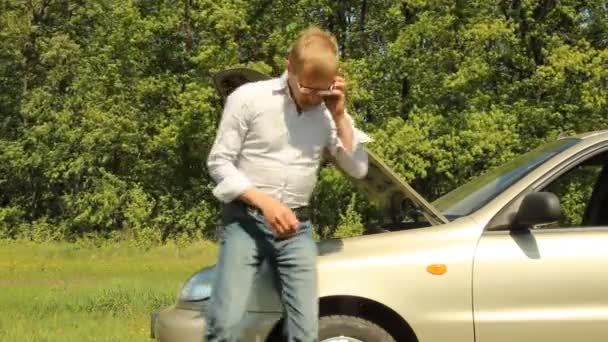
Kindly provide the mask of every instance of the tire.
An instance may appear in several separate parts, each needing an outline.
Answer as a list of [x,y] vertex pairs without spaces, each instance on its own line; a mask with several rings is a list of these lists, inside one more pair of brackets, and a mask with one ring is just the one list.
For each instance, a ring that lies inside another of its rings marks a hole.
[[394,338],[382,328],[374,323],[357,317],[340,315],[338,316],[331,316],[321,317],[319,321],[319,342],[327,341],[333,338],[336,342],[340,341],[339,337],[344,337],[344,341],[350,341],[346,338],[354,339],[363,342],[395,342]]

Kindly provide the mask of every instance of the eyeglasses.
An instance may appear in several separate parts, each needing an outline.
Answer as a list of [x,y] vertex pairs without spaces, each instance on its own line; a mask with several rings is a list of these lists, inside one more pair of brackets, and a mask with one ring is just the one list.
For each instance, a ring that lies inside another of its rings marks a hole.
[[295,74],[294,77],[301,93],[307,95],[311,95],[315,94],[321,96],[328,96],[333,94],[334,86],[333,82],[328,88],[315,88],[302,86],[299,81],[298,77]]

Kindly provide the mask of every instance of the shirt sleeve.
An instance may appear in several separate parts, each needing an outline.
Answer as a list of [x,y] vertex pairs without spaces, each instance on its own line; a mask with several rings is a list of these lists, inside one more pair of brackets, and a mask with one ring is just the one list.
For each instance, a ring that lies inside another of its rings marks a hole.
[[338,135],[336,126],[332,119],[330,138],[328,149],[329,153],[334,157],[341,168],[350,175],[355,178],[360,179],[366,176],[368,168],[368,155],[364,147],[364,144],[372,140],[367,134],[355,127],[352,117],[347,112],[345,114],[353,130],[353,150],[351,154],[346,150],[341,140]]
[[212,192],[215,197],[223,203],[227,203],[235,199],[243,193],[247,188],[252,187],[252,184],[246,176],[236,168],[235,163],[239,154],[248,129],[247,117],[249,112],[245,99],[238,88],[229,95],[226,101],[214,143],[208,156],[207,163],[208,170],[216,185]]

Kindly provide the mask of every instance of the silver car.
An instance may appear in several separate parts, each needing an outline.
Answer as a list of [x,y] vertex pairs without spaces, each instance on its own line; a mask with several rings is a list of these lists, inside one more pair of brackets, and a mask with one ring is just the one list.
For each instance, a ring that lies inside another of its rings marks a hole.
[[[387,223],[367,229],[371,234],[353,238],[318,242],[319,249],[320,341],[487,342],[577,341],[608,342],[608,130],[557,139],[475,179],[429,204],[371,151],[367,178],[353,181],[374,200],[387,219]],[[170,342],[204,341],[205,319],[215,269],[211,267],[196,272],[184,285],[174,305],[152,314],[151,334],[157,341]],[[247,312],[242,322],[242,341],[280,341],[282,308],[273,280],[272,270],[265,264],[255,281]],[[234,69],[217,74],[216,84],[223,97],[241,83],[269,77],[247,69]]]

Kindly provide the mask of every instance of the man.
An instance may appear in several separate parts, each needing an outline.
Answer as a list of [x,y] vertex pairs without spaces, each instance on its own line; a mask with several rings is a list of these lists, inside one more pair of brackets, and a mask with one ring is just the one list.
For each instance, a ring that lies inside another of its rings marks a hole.
[[285,331],[289,341],[316,342],[318,334],[318,310],[316,260],[317,252],[307,211],[308,203],[315,184],[323,149],[327,148],[345,170],[354,177],[361,178],[367,174],[367,155],[361,144],[370,140],[365,134],[355,128],[352,119],[345,111],[345,80],[337,74],[338,65],[337,46],[334,36],[313,26],[302,32],[296,40],[286,61],[287,69],[280,78],[244,84],[228,95],[214,144],[208,157],[207,166],[217,184],[212,193],[225,204],[222,216],[224,228],[208,320],[207,341],[237,341],[239,333],[236,329],[244,314],[254,276],[264,258],[268,258],[277,271],[285,313]]

